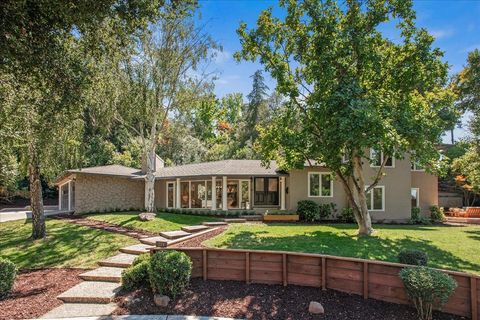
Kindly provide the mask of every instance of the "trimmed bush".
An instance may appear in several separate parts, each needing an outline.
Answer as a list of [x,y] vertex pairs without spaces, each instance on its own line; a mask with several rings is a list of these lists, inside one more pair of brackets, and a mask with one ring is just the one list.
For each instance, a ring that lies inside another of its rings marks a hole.
[[421,214],[421,209],[418,207],[413,207],[411,210],[411,218],[409,222],[411,224],[429,224],[429,220],[423,216]]
[[142,285],[147,283],[149,278],[148,271],[148,267],[150,263],[150,254],[142,254],[136,258],[131,266],[126,269],[122,272],[122,288],[126,290],[130,290],[138,288]]
[[427,253],[424,252],[419,250],[402,250],[398,255],[398,260],[400,263],[412,265],[425,266],[428,264],[428,257]]
[[8,259],[0,258],[0,299],[4,298],[10,294],[13,288],[13,287],[17,272],[17,268],[15,264]]
[[192,263],[189,257],[184,252],[166,250],[155,253],[151,258],[149,266],[148,266],[150,282],[153,292],[175,298],[179,294],[187,287],[190,279],[192,268]]
[[319,207],[319,216],[321,220],[325,219],[333,215],[336,211],[336,204],[334,203],[330,203],[326,204],[320,204]]
[[432,222],[440,222],[445,220],[445,216],[444,213],[443,208],[436,206],[431,206],[430,208],[431,218]]
[[343,207],[341,213],[339,217],[340,220],[349,223],[354,223],[355,221],[355,217],[353,212],[353,208],[347,207]]
[[431,320],[433,308],[440,308],[445,304],[457,285],[456,281],[450,276],[440,271],[421,266],[422,267],[415,267],[405,268],[401,270],[399,275],[402,280],[408,295],[412,301],[417,310],[418,316],[420,320]]
[[319,205],[315,202],[311,200],[303,200],[298,202],[298,206],[297,211],[301,220],[312,222],[320,219],[320,209]]

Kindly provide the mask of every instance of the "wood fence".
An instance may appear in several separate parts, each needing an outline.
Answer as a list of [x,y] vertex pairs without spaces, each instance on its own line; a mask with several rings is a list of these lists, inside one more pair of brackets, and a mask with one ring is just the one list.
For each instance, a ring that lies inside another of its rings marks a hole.
[[[314,254],[274,251],[244,250],[205,248],[155,248],[154,251],[167,250],[175,250],[185,252],[192,260],[193,264],[192,277],[201,277],[205,280],[234,280],[255,283],[310,286],[341,291],[354,294],[363,295],[364,299],[371,298],[401,304],[410,304],[402,282],[399,276],[400,269],[408,266],[402,264],[370,260]],[[480,316],[480,277],[475,275],[452,271],[440,270],[450,275],[457,281],[458,286],[442,310],[446,312],[478,320]]]

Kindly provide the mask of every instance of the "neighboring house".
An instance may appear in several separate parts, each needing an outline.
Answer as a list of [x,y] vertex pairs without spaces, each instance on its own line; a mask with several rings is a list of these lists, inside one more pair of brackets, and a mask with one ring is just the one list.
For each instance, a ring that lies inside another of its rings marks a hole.
[[[157,157],[156,167],[155,204],[157,208],[178,208],[224,210],[252,209],[262,213],[267,209],[296,210],[298,201],[307,199],[322,203],[335,203],[338,212],[348,205],[346,194],[340,181],[333,179],[331,173],[320,165],[306,165],[304,169],[296,169],[286,172],[279,170],[275,162],[271,162],[269,168],[263,167],[260,160],[227,160],[168,167],[164,167],[162,160]],[[115,165],[69,170],[55,182],[59,187],[59,209],[80,212],[87,212],[113,210],[140,209],[144,207],[144,170]],[[428,173],[412,164],[408,156],[404,159],[390,159],[385,170],[385,175],[378,184],[369,194],[369,205],[373,221],[398,222],[407,221],[410,217],[412,206],[420,207],[426,214],[430,205],[438,205],[437,177]],[[373,178],[375,170],[367,165],[364,170],[367,181]],[[372,153],[372,158],[378,158],[379,164],[383,155],[379,153]]]

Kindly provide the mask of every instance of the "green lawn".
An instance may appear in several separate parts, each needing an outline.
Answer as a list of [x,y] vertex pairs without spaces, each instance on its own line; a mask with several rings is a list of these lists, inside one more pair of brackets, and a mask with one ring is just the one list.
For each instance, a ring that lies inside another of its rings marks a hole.
[[150,221],[141,221],[138,217],[139,212],[117,212],[113,213],[102,213],[90,214],[84,215],[89,219],[103,221],[116,224],[126,228],[144,230],[152,232],[156,232],[180,230],[182,226],[202,224],[202,222],[213,221],[218,221],[218,219],[210,217],[192,215],[174,214],[161,212],[157,214],[155,219]]
[[30,220],[24,221],[16,221],[0,223],[0,256],[10,259],[21,269],[28,268],[53,267],[72,267],[87,268],[94,267],[99,260],[116,254],[119,248],[132,244],[137,243],[137,241],[129,237],[109,232],[97,230],[72,224],[59,220],[47,219],[46,223],[47,233],[47,239],[33,241],[29,239],[31,232],[31,224]]
[[430,260],[430,266],[435,267],[476,273],[480,275],[480,226],[424,226],[402,225],[374,225],[377,232],[376,236],[370,237],[359,237],[355,235],[357,229],[355,225],[341,224],[319,225],[284,224],[240,224],[230,226],[226,232],[204,243],[210,247],[277,250],[315,253],[382,260],[396,262],[397,253],[403,249],[415,249],[422,250],[428,253]]

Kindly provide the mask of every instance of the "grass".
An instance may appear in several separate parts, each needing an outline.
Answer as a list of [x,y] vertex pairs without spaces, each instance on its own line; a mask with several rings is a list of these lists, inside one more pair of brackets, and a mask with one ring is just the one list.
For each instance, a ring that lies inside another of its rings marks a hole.
[[98,261],[107,257],[115,255],[119,248],[132,244],[137,243],[137,241],[129,237],[109,232],[84,227],[53,219],[46,219],[47,237],[43,240],[37,240],[33,241],[29,239],[31,232],[31,221],[16,221],[0,223],[0,256],[12,260],[20,269],[48,267],[68,267],[87,268],[94,267]]
[[295,224],[275,224],[256,224],[230,225],[226,232],[204,243],[209,247],[275,250],[316,253],[397,262],[397,254],[404,249],[414,249],[426,251],[430,259],[428,264],[432,267],[462,271],[480,274],[480,226],[451,226],[383,225],[375,225],[377,235],[370,237],[362,237],[356,236],[357,226],[346,224],[307,225]]
[[160,212],[156,214],[156,219],[149,221],[141,221],[138,217],[139,212],[132,212],[97,213],[84,215],[89,219],[103,221],[116,224],[126,228],[143,230],[153,232],[172,231],[179,230],[184,226],[201,224],[203,222],[214,221],[218,221],[218,219],[210,217],[191,215],[175,214]]

